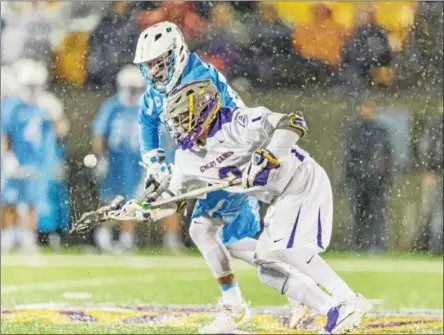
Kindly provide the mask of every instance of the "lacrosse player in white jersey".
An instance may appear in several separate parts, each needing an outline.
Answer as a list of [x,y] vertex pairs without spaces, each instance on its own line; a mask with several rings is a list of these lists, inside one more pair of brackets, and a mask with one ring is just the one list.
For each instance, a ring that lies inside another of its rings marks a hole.
[[[371,308],[371,303],[353,291],[318,254],[328,248],[332,229],[333,203],[330,181],[324,169],[305,151],[295,144],[305,134],[308,128],[301,114],[286,115],[272,112],[265,107],[229,109],[220,107],[220,94],[210,79],[185,83],[172,91],[168,98],[163,118],[169,132],[180,148],[176,152],[176,164],[167,188],[157,190],[160,199],[208,184],[218,184],[223,180],[237,178],[242,180],[242,185],[230,187],[229,192],[246,192],[270,204],[265,220],[264,230],[251,253],[258,268],[259,279],[268,286],[296,301],[317,310],[328,318],[322,332],[328,333],[344,333],[360,325],[361,319]],[[202,329],[201,333],[222,333],[234,330],[244,323],[238,321],[250,312],[244,303],[233,306],[225,306],[212,324]],[[190,231],[195,235],[206,235],[196,240],[196,245],[202,253],[211,269],[226,261],[225,255],[205,254],[209,244],[219,238],[217,229],[209,229],[201,224],[191,224]],[[326,289],[331,295],[324,292],[317,283]]]

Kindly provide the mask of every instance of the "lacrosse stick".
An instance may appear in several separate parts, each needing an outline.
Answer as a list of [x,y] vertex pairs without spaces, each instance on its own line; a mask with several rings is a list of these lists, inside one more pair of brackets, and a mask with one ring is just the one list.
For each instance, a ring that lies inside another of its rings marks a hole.
[[132,199],[124,203],[124,198],[121,196],[117,196],[110,205],[102,207],[95,211],[84,213],[80,219],[73,226],[69,233],[82,233],[87,232],[104,221],[112,220],[125,221],[129,220],[142,221],[149,220],[153,210],[157,208],[185,200],[197,198],[205,194],[242,184],[240,179],[235,179],[221,183],[205,187],[188,192],[184,194],[165,199],[160,200],[150,203],[139,200]]

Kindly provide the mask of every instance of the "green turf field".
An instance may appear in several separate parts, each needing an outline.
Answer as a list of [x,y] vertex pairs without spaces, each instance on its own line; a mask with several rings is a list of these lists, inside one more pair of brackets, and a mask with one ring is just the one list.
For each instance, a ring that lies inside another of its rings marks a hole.
[[[213,308],[219,297],[218,287],[201,257],[197,255],[177,256],[154,256],[149,254],[128,256],[85,255],[73,253],[60,255],[46,254],[34,258],[17,255],[2,256],[1,278],[2,290],[1,300],[2,310],[1,333],[39,333],[43,334],[78,333],[193,333],[214,315]],[[374,302],[375,310],[364,323],[365,328],[357,332],[418,333],[442,333],[443,287],[443,259],[418,255],[406,256],[365,256],[329,254],[326,259],[356,291],[361,293]],[[254,314],[253,321],[242,330],[254,333],[289,333],[285,326],[287,316],[286,299],[260,283],[254,269],[240,262],[235,262],[235,268],[245,299],[251,302]],[[315,317],[304,328],[292,331],[296,333],[314,332],[323,321],[321,317]],[[264,313],[260,306],[275,306]],[[186,309],[184,305],[193,305]]]

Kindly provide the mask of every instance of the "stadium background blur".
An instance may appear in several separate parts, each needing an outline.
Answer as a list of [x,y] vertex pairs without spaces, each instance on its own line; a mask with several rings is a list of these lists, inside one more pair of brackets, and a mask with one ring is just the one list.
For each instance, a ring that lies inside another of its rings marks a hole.
[[[387,237],[382,250],[442,252],[442,170],[442,149],[440,165],[431,167],[426,135],[436,131],[437,117],[442,127],[443,51],[443,2],[320,2],[109,2],[1,2],[2,66],[7,66],[22,58],[30,58],[44,63],[50,73],[48,89],[61,99],[71,127],[64,143],[66,151],[66,177],[64,181],[68,188],[69,221],[76,219],[85,211],[98,207],[97,189],[94,172],[83,165],[83,157],[91,152],[92,121],[103,101],[115,93],[116,74],[124,65],[131,64],[138,35],[147,26],[166,20],[176,23],[182,30],[191,49],[220,70],[248,105],[264,105],[277,112],[303,111],[310,126],[310,133],[304,145],[329,173],[333,184],[336,208],[332,249],[349,250],[354,243],[351,230],[353,218],[349,205],[350,195],[346,190],[345,163],[347,135],[352,128],[364,101],[373,103],[380,122],[388,128],[393,149],[390,187],[387,191],[388,218],[386,227],[379,227],[377,233]],[[160,225],[145,226],[138,225],[138,246],[153,246],[162,244],[162,230]],[[61,233],[63,245],[88,244],[92,242],[67,235],[65,228]],[[430,247],[429,239],[440,232],[438,246]],[[184,220],[183,238],[186,245],[190,245]],[[369,20],[368,30],[360,29],[361,20]],[[40,243],[46,244],[48,240],[47,233],[39,235]],[[435,213],[441,213],[441,218],[433,218]]]

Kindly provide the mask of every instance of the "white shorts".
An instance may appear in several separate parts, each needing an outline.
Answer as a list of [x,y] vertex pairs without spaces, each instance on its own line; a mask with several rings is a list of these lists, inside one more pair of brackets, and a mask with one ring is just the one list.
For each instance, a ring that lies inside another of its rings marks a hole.
[[324,169],[314,160],[310,159],[300,166],[284,191],[278,198],[273,201],[268,210],[264,219],[264,230],[260,237],[256,253],[259,258],[274,250],[279,250],[293,248],[302,248],[310,250],[315,254],[323,251],[328,247],[331,238],[333,214],[333,206],[332,191],[330,181]]

